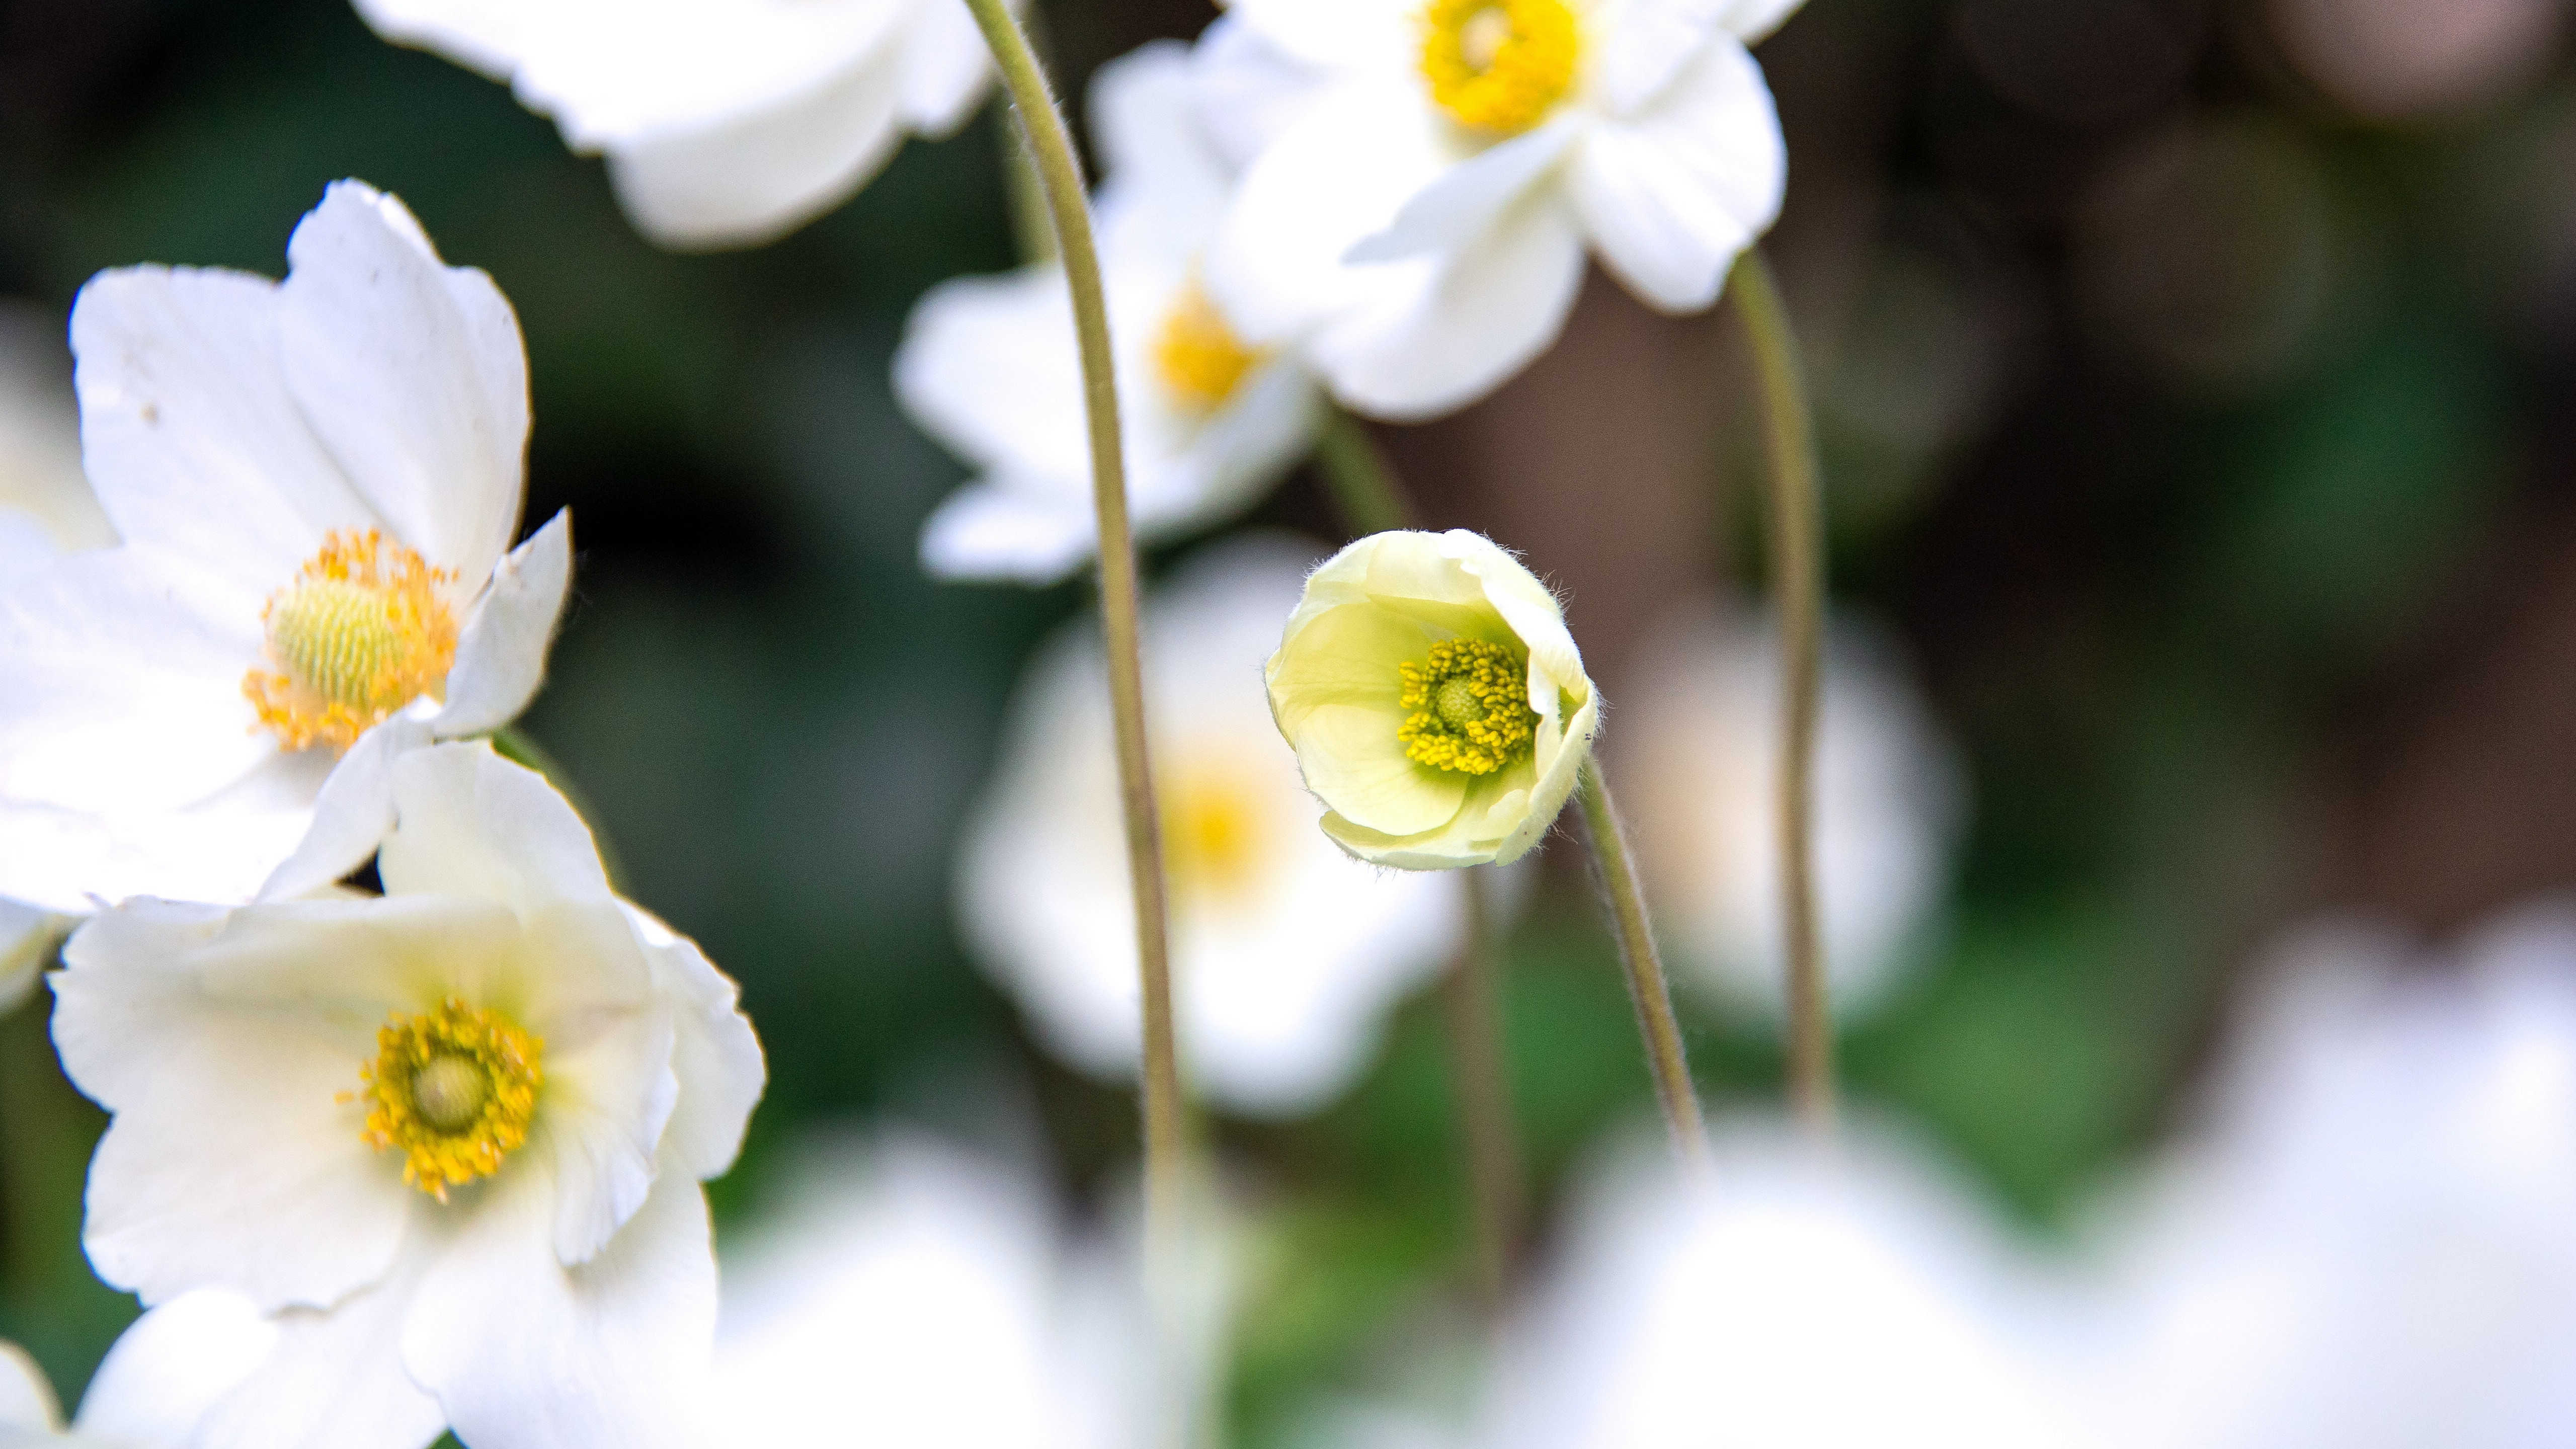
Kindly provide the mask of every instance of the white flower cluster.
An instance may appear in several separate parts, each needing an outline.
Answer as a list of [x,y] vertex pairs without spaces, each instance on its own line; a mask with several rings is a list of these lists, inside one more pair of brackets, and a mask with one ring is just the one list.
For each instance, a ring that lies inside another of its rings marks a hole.
[[[288,279],[156,266],[101,274],[73,309],[82,458],[104,526],[49,502],[33,469],[8,500],[59,522],[49,547],[0,579],[0,889],[15,920],[76,921],[53,979],[53,1036],[69,1078],[111,1115],[90,1171],[84,1241],[97,1273],[147,1306],[82,1400],[76,1442],[140,1449],[169,1445],[418,1449],[451,1428],[478,1446],[701,1443],[715,1310],[715,1267],[702,1182],[729,1167],[765,1078],[761,1052],[726,980],[692,944],[613,892],[588,828],[554,787],[477,738],[508,725],[537,690],[570,572],[569,521],[560,516],[517,545],[529,414],[525,361],[513,312],[484,273],[446,266],[398,200],[345,181],[294,231]],[[56,1432],[49,1393],[13,1375],[0,1389],[1,1437]],[[372,858],[380,891],[340,884]]]

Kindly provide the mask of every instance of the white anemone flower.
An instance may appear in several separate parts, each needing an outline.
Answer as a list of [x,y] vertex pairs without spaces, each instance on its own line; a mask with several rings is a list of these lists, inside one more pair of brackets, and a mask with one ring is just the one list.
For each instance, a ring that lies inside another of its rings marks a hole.
[[1765,1132],[1720,1142],[1714,1173],[1678,1182],[1666,1166],[1631,1160],[1594,1187],[1575,1215],[1570,1246],[1553,1280],[1509,1335],[1469,1441],[1479,1449],[1870,1449],[1900,1443],[1934,1449],[2075,1449],[2084,1443],[2049,1347],[2064,1309],[2053,1288],[2003,1240],[1990,1213],[1883,1140],[1862,1132],[1829,1153]]
[[[1287,355],[1240,341],[1200,288],[1201,258],[1231,199],[1233,174],[1197,124],[1187,48],[1161,41],[1102,67],[1094,83],[1095,136],[1108,169],[1097,200],[1098,239],[1126,436],[1129,496],[1138,537],[1150,543],[1228,518],[1250,506],[1311,448],[1320,419],[1320,400],[1310,377]],[[894,367],[898,393],[920,424],[984,472],[943,504],[928,522],[920,547],[924,566],[935,576],[1047,584],[1063,579],[1097,552],[1090,451],[1076,337],[1062,267],[1051,261],[999,277],[958,279],[935,289],[917,306]]]
[[41,567],[62,552],[111,545],[117,538],[88,485],[81,467],[79,421],[71,383],[71,359],[64,346],[60,321],[24,304],[0,303],[0,584]]
[[[1227,542],[1196,559],[1153,596],[1146,622],[1150,729],[1169,877],[1177,1016],[1191,1076],[1216,1101],[1245,1112],[1276,1116],[1307,1111],[1334,1096],[1360,1071],[1389,1007],[1439,966],[1463,938],[1459,886],[1448,873],[1383,872],[1354,861],[1314,827],[1314,805],[1271,721],[1261,672],[1316,554],[1299,544],[1260,538]],[[965,932],[983,964],[1027,1011],[1041,1043],[1081,1069],[1106,1076],[1134,1074],[1139,1056],[1139,980],[1108,704],[1095,633],[1078,625],[1039,655],[1014,703],[999,771],[965,839],[959,895]]]
[[139,894],[223,904],[325,884],[364,862],[389,820],[388,763],[408,747],[506,725],[536,691],[570,571],[569,521],[561,514],[516,549],[528,409],[525,363],[514,315],[484,272],[444,266],[398,200],[344,181],[294,231],[286,282],[219,270],[143,267],[101,273],[84,288],[71,320],[87,472],[122,544],[69,555],[0,592],[0,896],[71,915]]
[[[1694,602],[1650,630],[1629,677],[1638,683],[1613,739],[1637,778],[1656,782],[1638,796],[1632,813],[1649,890],[1691,980],[1737,1012],[1776,1016],[1782,997],[1776,798],[1779,668],[1774,633],[1766,618],[1723,615],[1709,604]],[[1829,992],[1836,1014],[1855,1018],[1882,1001],[1922,959],[1962,823],[1964,793],[1954,751],[1885,641],[1848,623],[1829,630],[1813,782],[1818,896]]]
[[1776,218],[1785,182],[1785,150],[1768,87],[1746,47],[1779,23],[1797,0],[1229,0],[1227,15],[1201,39],[1206,107],[1252,157],[1207,265],[1210,292],[1244,336],[1261,345],[1296,344],[1341,401],[1376,416],[1412,420],[1448,412],[1490,392],[1553,342],[1573,303],[1589,253],[1650,306],[1680,314],[1712,306],[1734,261]]
[[2433,1444],[2538,1449],[2576,1442],[2576,910],[2563,903],[2521,911],[2483,931],[2451,960],[2432,959],[2396,932],[2344,921],[2306,929],[2271,962],[2272,990],[2245,1022],[2198,1129],[2186,1135],[2101,1235],[2116,1273],[2105,1351],[2103,1420],[2139,1449],[2386,1449]]
[[154,1306],[137,1333],[210,1291],[247,1298],[272,1331],[256,1368],[206,1410],[187,1442],[196,1449],[421,1449],[448,1428],[480,1449],[698,1445],[716,1313],[716,1280],[702,1180],[727,1169],[764,1080],[760,1050],[726,980],[692,944],[612,894],[588,830],[547,783],[476,742],[413,750],[392,765],[396,823],[378,857],[385,896],[305,899],[226,909],[140,899],[91,919],[72,937],[55,977],[54,1037],[69,1076],[112,1115],[90,1170],[84,1242],[97,1273]]
[[893,1445],[940,1445],[947,1449],[1123,1449],[1145,1438],[1147,1363],[1140,1322],[1110,1284],[1129,1281],[1103,1253],[1088,1262],[1062,1229],[1055,1205],[1035,1178],[919,1137],[895,1136],[863,1147],[848,1142],[811,1154],[782,1210],[749,1229],[738,1253],[729,1240],[715,1374],[721,1442],[749,1449],[838,1449],[857,1438]]
[[842,202],[875,175],[907,135],[945,136],[959,127],[984,95],[992,71],[983,40],[962,0],[541,0],[355,0],[360,15],[386,39],[432,50],[511,87],[523,106],[554,118],[567,144],[580,154],[605,154],[616,195],[639,230],[663,245],[694,248],[757,244],[792,230]]

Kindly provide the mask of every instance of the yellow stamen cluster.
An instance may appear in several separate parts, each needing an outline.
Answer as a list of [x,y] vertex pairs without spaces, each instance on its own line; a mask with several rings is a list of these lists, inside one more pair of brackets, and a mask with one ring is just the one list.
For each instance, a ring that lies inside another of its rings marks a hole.
[[404,1180],[445,1202],[450,1191],[497,1172],[509,1154],[525,1143],[542,1081],[542,1041],[496,1013],[451,998],[429,1015],[394,1014],[378,1032],[379,1055],[362,1069],[365,1086],[343,1100],[363,1100],[368,1108],[363,1138],[371,1147],[405,1153]]
[[1200,412],[1211,411],[1227,402],[1261,355],[1246,346],[1195,281],[1183,286],[1165,316],[1153,344],[1154,367],[1165,389],[1183,406]]
[[1539,716],[1527,704],[1525,659],[1500,645],[1482,641],[1455,639],[1433,644],[1426,663],[1399,665],[1402,688],[1401,705],[1412,712],[1398,731],[1410,759],[1433,767],[1473,775],[1493,774],[1530,750]]
[[1517,134],[1535,126],[1561,101],[1574,84],[1581,48],[1580,23],[1566,0],[1428,0],[1419,15],[1423,35],[1421,69],[1435,100],[1460,126],[1497,137]]
[[454,658],[458,625],[439,588],[454,581],[453,571],[430,568],[418,553],[371,530],[361,534],[329,533],[320,552],[268,601],[262,613],[269,669],[252,669],[242,686],[263,725],[290,751],[322,744],[344,753],[364,731],[424,694],[439,694]]

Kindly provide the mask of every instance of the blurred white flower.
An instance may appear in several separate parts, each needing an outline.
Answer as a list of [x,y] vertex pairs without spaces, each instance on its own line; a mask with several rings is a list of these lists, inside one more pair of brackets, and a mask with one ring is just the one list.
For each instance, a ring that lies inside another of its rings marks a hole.
[[444,267],[400,201],[344,181],[294,231],[287,282],[224,271],[149,266],[101,273],[84,288],[72,318],[87,470],[122,545],[69,555],[0,592],[0,895],[66,914],[138,894],[221,903],[327,883],[363,862],[389,821],[388,762],[407,747],[505,725],[536,691],[569,573],[569,523],[562,515],[510,552],[521,509],[528,392],[519,333],[507,303],[482,271]]
[[1508,1339],[1471,1441],[1482,1449],[1871,1449],[1900,1444],[1936,1449],[2067,1449],[2080,1442],[2048,1348],[2063,1310],[2052,1290],[2009,1250],[1988,1215],[1905,1154],[1864,1132],[1824,1153],[1769,1132],[1720,1138],[1714,1173],[1694,1183],[1676,1182],[1661,1160],[1639,1153],[1581,1200],[1557,1278]]
[[79,418],[71,384],[71,363],[59,319],[22,304],[0,302],[0,583],[39,567],[63,551],[112,545],[116,537],[88,485],[81,468]]
[[[1364,1064],[1385,1011],[1443,961],[1462,937],[1457,883],[1439,875],[1381,872],[1353,861],[1314,828],[1314,806],[1270,719],[1261,672],[1314,555],[1298,543],[1258,538],[1226,542],[1196,559],[1152,598],[1146,624],[1150,726],[1172,898],[1174,973],[1181,1038],[1192,1079],[1215,1100],[1248,1113],[1283,1114],[1308,1110],[1340,1092]],[[966,838],[960,886],[964,930],[987,969],[1023,1004],[1042,1042],[1081,1068],[1104,1075],[1132,1075],[1139,1055],[1139,982],[1106,695],[1094,632],[1077,627],[1041,653],[1015,701],[999,772]]]
[[2396,1449],[2435,1444],[2517,1449],[2576,1444],[2576,983],[2576,911],[2562,905],[2526,911],[2496,924],[2450,962],[2424,962],[2395,934],[2349,923],[2310,928],[2279,953],[2269,995],[2243,1024],[2207,1116],[2104,1232],[2118,1283],[2104,1348],[2104,1422],[2142,1449]]
[[[1654,783],[1637,794],[1630,811],[1657,916],[1700,983],[1736,1009],[1776,1013],[1782,996],[1775,778],[1779,691],[1778,658],[1768,619],[1728,616],[1700,601],[1678,611],[1649,633],[1629,674],[1635,690],[1611,739],[1636,779]],[[1854,1016],[1880,1000],[1921,953],[1923,931],[1941,899],[1961,820],[1963,792],[1953,752],[1884,641],[1845,624],[1829,633],[1814,784],[1818,894],[1830,992],[1837,1014]]]
[[[448,1427],[477,1448],[696,1445],[716,1310],[715,1271],[701,1181],[729,1166],[763,1080],[760,1050],[726,980],[695,947],[612,894],[587,829],[545,781],[476,743],[413,750],[391,767],[397,821],[379,856],[385,897],[302,900],[229,909],[140,900],[92,918],[66,946],[53,1030],[68,1075],[113,1116],[90,1169],[84,1242],[99,1276],[156,1306],[137,1332],[196,1306],[199,1289],[247,1298],[273,1331],[255,1370],[209,1407],[187,1442],[202,1449],[419,1449]],[[136,1375],[130,1396],[91,1401],[99,1415],[150,1415],[159,1404],[151,1375]]]
[[1144,1440],[1146,1360],[1124,1264],[1089,1260],[1068,1238],[1045,1188],[1031,1177],[920,1138],[894,1137],[863,1148],[851,1143],[812,1156],[783,1211],[751,1229],[738,1252],[729,1243],[716,1363],[717,1408],[725,1442],[747,1449],[833,1449],[859,1442],[969,1449],[1125,1449]]
[[1207,267],[1210,292],[1244,336],[1264,345],[1295,344],[1343,402],[1378,416],[1412,420],[1454,410],[1494,389],[1552,343],[1572,305],[1589,251],[1646,303],[1674,313],[1711,306],[1735,257],[1769,227],[1780,206],[1787,160],[1770,93],[1747,47],[1783,19],[1796,0],[1236,0],[1200,43],[1204,102],[1221,131],[1251,157]]
[[[1311,447],[1321,411],[1315,387],[1285,355],[1243,345],[1200,289],[1201,256],[1231,196],[1232,174],[1197,126],[1185,46],[1161,41],[1103,67],[1094,83],[1094,134],[1108,169],[1097,201],[1098,237],[1126,438],[1129,495],[1137,536],[1151,542],[1233,516],[1256,500]],[[957,279],[934,289],[916,308],[894,366],[898,392],[920,424],[985,471],[933,513],[921,542],[924,566],[941,577],[1052,583],[1068,575],[1097,551],[1090,454],[1076,337],[1061,267],[1051,261],[1001,277]]]
[[71,1431],[64,1430],[58,1401],[38,1366],[16,1346],[0,1340],[0,1449],[184,1449],[205,1410],[255,1368],[275,1332],[246,1300],[224,1293],[195,1294],[152,1316],[123,1337],[94,1374],[80,1415]]
[[637,5],[595,0],[356,0],[358,12],[386,39],[434,50],[495,80],[508,80],[522,105],[556,120],[567,144],[581,154],[605,153],[614,190],[635,225],[660,244],[683,247],[746,245],[768,240],[811,220],[859,190],[909,134],[946,135],[961,125],[983,95],[991,73],[984,42],[962,0],[655,0]]

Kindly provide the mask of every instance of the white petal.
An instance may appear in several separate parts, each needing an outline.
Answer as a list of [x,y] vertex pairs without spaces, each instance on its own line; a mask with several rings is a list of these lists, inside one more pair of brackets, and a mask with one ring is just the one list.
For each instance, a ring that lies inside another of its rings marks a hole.
[[121,1335],[95,1373],[83,1397],[75,1428],[84,1440],[107,1445],[150,1446],[188,1443],[211,1408],[260,1369],[280,1343],[281,1331],[250,1299],[216,1289],[188,1293],[148,1312]]
[[1388,227],[1411,197],[1438,179],[1450,161],[1427,106],[1410,86],[1349,83],[1323,97],[1248,168],[1206,261],[1206,282],[1212,296],[1246,340],[1267,345],[1294,340],[1323,320],[1383,287],[1387,267],[1359,268],[1346,265],[1346,256],[1357,242]]
[[221,903],[247,901],[275,866],[292,854],[310,824],[309,801],[323,774],[302,756],[273,756],[268,765],[198,807],[107,816],[43,805],[0,801],[0,861],[7,861],[6,888],[21,901],[75,916],[138,894]]
[[397,826],[381,845],[380,872],[388,893],[446,892],[531,907],[558,900],[607,899],[610,887],[590,833],[571,806],[538,774],[499,757],[486,742],[442,744],[405,753],[392,765]]
[[[205,1411],[193,1436],[182,1441],[192,1449],[425,1449],[447,1425],[441,1407],[406,1374],[400,1352],[402,1329],[422,1277],[432,1260],[427,1243],[414,1243],[385,1283],[364,1291],[329,1312],[293,1308],[273,1315],[266,1324],[273,1341],[254,1371]],[[81,1428],[89,1429],[93,1403],[84,1401]],[[138,1448],[170,1441],[136,1438]]]
[[1230,198],[1234,173],[1199,123],[1199,91],[1189,47],[1169,40],[1153,42],[1102,66],[1092,81],[1092,135],[1103,159],[1104,176],[1098,207],[1104,252],[1132,245],[1189,256],[1205,244]]
[[1355,243],[1343,260],[1354,265],[1446,254],[1472,245],[1535,187],[1545,183],[1587,127],[1568,116],[1498,144],[1450,166],[1404,203],[1387,228]]
[[332,769],[314,803],[312,825],[292,855],[274,870],[260,888],[260,899],[275,901],[303,896],[345,878],[366,863],[395,824],[392,765],[404,753],[431,743],[429,725],[408,715],[399,715],[367,731]]
[[485,274],[443,266],[400,203],[357,182],[340,182],[296,229],[288,248],[293,270],[280,289],[279,352],[290,386],[310,425],[362,495],[405,543],[476,589],[508,544],[521,510],[522,463],[529,423],[525,357],[515,317]]
[[1298,60],[1229,14],[1221,14],[1201,35],[1192,52],[1194,101],[1198,125],[1231,167],[1243,168],[1306,114],[1311,103],[1334,87],[1338,71]]
[[982,100],[992,79],[992,65],[987,44],[963,0],[918,0],[901,41],[901,119],[910,130],[929,136],[946,136],[962,125]]
[[704,122],[661,127],[615,143],[609,151],[611,177],[621,202],[640,229],[663,245],[687,248],[755,245],[785,233],[835,206],[863,185],[888,159],[902,136],[896,122],[905,77],[889,57],[871,57],[811,91]]
[[1296,362],[1281,357],[1248,374],[1228,401],[1198,427],[1181,456],[1165,461],[1159,471],[1172,477],[1174,484],[1137,499],[1137,525],[1140,538],[1171,536],[1230,519],[1260,500],[1286,472],[1307,458],[1324,420],[1321,392]]
[[453,669],[448,674],[444,706],[430,724],[444,738],[490,732],[508,723],[523,711],[542,683],[549,649],[567,598],[571,565],[570,510],[563,510],[502,560],[492,573],[491,584],[460,635]]
[[554,1219],[549,1244],[559,1262],[570,1266],[595,1259],[644,1206],[655,1180],[655,1155],[678,1103],[679,1083],[673,1064],[676,1044],[674,1012],[658,1006],[629,1014],[585,1040],[566,1040],[566,1033],[543,1018],[531,1023],[546,1039],[546,1096],[535,1131],[523,1154],[528,1175],[546,1178]]
[[1228,0],[1227,13],[1233,20],[1288,55],[1311,65],[1368,68],[1409,68],[1418,50],[1412,26],[1412,7],[1387,0]]
[[32,1358],[15,1345],[0,1340],[0,1442],[34,1444],[61,1430],[61,1414],[50,1384]]
[[212,796],[277,753],[241,689],[246,672],[260,664],[260,597],[239,591],[221,574],[156,545],[135,545],[68,556],[0,601],[0,793],[13,799],[108,812],[177,808]]
[[673,1065],[680,1083],[680,1096],[664,1137],[665,1146],[682,1169],[704,1180],[728,1171],[739,1151],[748,1118],[766,1083],[765,1056],[747,1019],[738,1010],[739,987],[715,968],[694,942],[675,933],[651,914],[629,905],[625,908],[645,946],[659,989],[679,1003]]
[[362,1141],[364,1107],[341,1098],[361,1085],[357,1058],[292,1013],[213,1001],[197,988],[190,959],[223,946],[216,913],[144,902],[93,919],[65,947],[66,970],[55,975],[54,1039],[67,1071],[82,1090],[115,1114],[91,1167],[84,1241],[99,1275],[155,1304],[201,1286],[233,1288],[267,1306],[328,1305],[381,1278],[393,1261],[415,1193]]
[[0,506],[0,587],[36,574],[60,557],[61,552],[52,535],[41,522],[32,515],[10,506]]
[[15,901],[0,897],[0,1015],[14,1010],[24,1001],[71,923],[67,918]]
[[716,1316],[716,1273],[702,1191],[686,1172],[663,1171],[650,1200],[599,1258],[579,1268],[563,1268],[551,1253],[547,1205],[540,1190],[498,1193],[482,1207],[418,1294],[403,1337],[403,1357],[415,1379],[435,1392],[459,1438],[482,1449],[693,1449],[712,1440],[703,1405]]
[[934,287],[914,308],[893,364],[896,393],[917,422],[954,451],[977,464],[1035,478],[1082,480],[1075,497],[1088,510],[1089,446],[1079,358],[1067,288],[1059,268],[1028,267],[1003,276],[959,278]]
[[1568,170],[1569,189],[1583,224],[1605,265],[1642,299],[1669,312],[1694,311],[1714,303],[1734,258],[1776,220],[1785,183],[1786,154],[1772,100],[1757,63],[1736,42],[1719,36],[1652,108],[1628,121],[1592,126]]
[[1720,23],[1749,47],[1769,36],[1804,4],[1806,0],[1732,0],[1721,8]]
[[1092,558],[1096,545],[1096,527],[1089,504],[1040,496],[1034,488],[1009,488],[978,482],[966,486],[946,498],[925,525],[920,548],[921,565],[934,577],[965,581],[1004,581],[1045,587],[1068,578]]
[[290,581],[330,528],[363,529],[383,522],[347,482],[311,430],[287,384],[280,355],[278,286],[265,278],[223,271],[145,267],[101,273],[83,288],[70,321],[81,406],[85,468],[120,536],[130,544],[157,543],[223,573],[256,599]]
[[1340,315],[1307,342],[1308,357],[1340,400],[1372,416],[1407,421],[1437,416],[1473,402],[1499,386],[1554,342],[1572,305],[1584,272],[1585,254],[1574,216],[1559,198],[1545,190],[1527,196],[1476,243],[1450,257],[1377,264],[1370,298]]
[[1657,100],[1683,68],[1696,59],[1721,23],[1722,12],[1739,0],[1619,0],[1596,17],[1595,29],[1601,40],[1595,57],[1591,98],[1614,116],[1628,116]]

